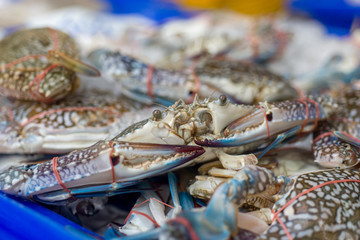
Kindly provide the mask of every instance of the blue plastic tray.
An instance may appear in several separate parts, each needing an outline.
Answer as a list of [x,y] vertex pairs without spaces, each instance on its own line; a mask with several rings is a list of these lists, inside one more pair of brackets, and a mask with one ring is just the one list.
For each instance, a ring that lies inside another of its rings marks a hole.
[[85,240],[103,239],[101,237],[61,216],[42,206],[22,198],[10,196],[0,192],[0,239],[5,239],[9,240],[14,239],[33,239],[70,240],[87,239]]
[[325,25],[329,33],[334,34],[340,35],[344,35],[349,34],[352,24],[355,18],[360,16],[360,2],[355,0],[289,0],[288,3],[288,7],[290,11],[297,13],[304,13],[318,20]]

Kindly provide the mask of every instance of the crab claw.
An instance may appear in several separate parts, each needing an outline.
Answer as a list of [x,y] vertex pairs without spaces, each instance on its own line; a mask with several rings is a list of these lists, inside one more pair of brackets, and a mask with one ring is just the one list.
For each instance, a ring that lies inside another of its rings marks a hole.
[[117,179],[117,181],[128,181],[146,178],[159,174],[167,172],[174,168],[182,165],[203,154],[205,151],[202,147],[198,146],[180,145],[173,145],[159,144],[115,141],[114,141],[113,142],[113,148],[112,159]]
[[199,145],[211,147],[230,147],[237,146],[273,138],[278,134],[289,131],[293,131],[297,127],[301,126],[300,132],[303,132],[303,128],[310,124],[312,129],[314,129],[318,121],[324,119],[326,115],[323,108],[316,102],[313,100],[310,99],[306,100],[290,100],[272,104],[266,102],[262,103],[258,106],[254,106],[254,109],[249,113],[239,118],[228,125],[222,132],[222,136],[217,138],[212,139],[201,137],[196,138],[194,142]]
[[37,164],[27,164],[13,168],[7,169],[0,173],[0,190],[12,194],[26,196],[31,196],[40,201],[47,202],[59,202],[67,199],[73,196],[78,197],[101,196],[110,196],[121,193],[123,188],[137,183],[149,177],[164,173],[188,163],[193,159],[205,152],[203,148],[199,146],[177,145],[167,145],[144,143],[117,141],[101,141],[87,148],[74,151],[66,155],[41,162]]
[[83,74],[88,76],[92,76],[96,77],[100,76],[100,72],[95,68],[91,66],[73,58],[59,51],[50,50],[49,53],[48,58],[54,61],[54,63],[74,71],[78,73]]
[[[273,133],[274,129],[269,127],[272,120],[272,112],[266,114],[259,107],[248,114],[244,116],[237,119],[231,123],[224,129],[222,133],[222,137],[214,139],[204,138],[199,137],[195,139],[195,143],[202,146],[215,147],[229,147],[242,145],[259,140],[267,138],[269,134]],[[271,132],[267,132],[271,130]]]

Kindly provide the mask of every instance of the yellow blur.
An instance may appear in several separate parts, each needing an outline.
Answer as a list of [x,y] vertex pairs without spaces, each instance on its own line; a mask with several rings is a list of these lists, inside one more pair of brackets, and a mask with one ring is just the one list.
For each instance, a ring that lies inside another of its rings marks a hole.
[[260,14],[273,13],[278,11],[282,9],[284,4],[284,0],[177,0],[175,1],[187,8],[194,9],[231,9],[243,14],[255,15]]

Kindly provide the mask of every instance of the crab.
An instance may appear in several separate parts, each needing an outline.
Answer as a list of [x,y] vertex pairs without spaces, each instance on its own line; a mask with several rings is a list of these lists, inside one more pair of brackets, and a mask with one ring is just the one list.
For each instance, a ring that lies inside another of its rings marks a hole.
[[230,103],[224,95],[217,100],[198,101],[196,98],[192,104],[187,104],[180,102],[169,107],[163,111],[155,110],[152,117],[130,126],[113,139],[138,143],[144,141],[159,144],[201,145],[206,149],[206,153],[193,161],[197,163],[219,158],[222,164],[226,169],[237,170],[247,164],[255,161],[251,154],[243,155],[245,153],[251,153],[257,150],[257,156],[280,144],[308,133],[315,129],[318,121],[327,119],[336,109],[336,103],[326,96],[304,100],[291,100],[275,103],[264,102],[257,105],[241,105]]
[[171,70],[158,68],[145,63],[129,56],[103,49],[98,49],[89,54],[89,59],[94,65],[99,68],[104,78],[118,85],[123,93],[137,101],[141,101],[150,104],[154,102],[168,106],[173,104],[177,100],[182,99],[187,103],[192,103],[196,94],[202,100],[211,97],[216,98],[223,94],[234,102],[239,103],[254,104],[260,101],[278,101],[288,99],[293,99],[297,97],[297,92],[285,79],[278,75],[257,65],[244,62],[213,59],[199,61],[191,68],[187,68],[180,70]]
[[49,153],[56,154],[67,153],[74,150],[90,146],[98,141],[106,138],[109,139],[128,126],[138,121],[147,115],[151,114],[153,109],[133,101],[125,97],[115,97],[108,92],[104,92],[88,89],[85,93],[77,93],[65,98],[60,102],[48,104],[37,102],[14,100],[10,100],[4,97],[0,98],[0,153]]
[[0,173],[0,188],[3,192],[33,199],[44,203],[61,204],[69,199],[84,198],[91,196],[110,196],[121,193],[123,188],[143,181],[145,178],[167,172],[177,167],[184,165],[189,161],[204,153],[203,148],[198,146],[167,145],[165,146],[157,144],[128,142],[112,140],[102,140],[91,146],[83,149],[73,151],[69,154],[40,162],[23,163],[4,170]]
[[[232,179],[218,186],[207,206],[201,208],[182,211],[176,218],[169,220],[158,229],[136,235],[137,239],[141,239],[146,236],[151,236],[155,238],[170,238],[174,237],[184,239],[223,239],[236,238],[244,235],[248,230],[244,229],[250,222],[252,234],[245,239],[302,239],[306,238],[313,239],[323,238],[330,239],[352,239],[360,233],[358,217],[360,209],[359,196],[360,171],[356,168],[331,169],[300,174],[292,177],[276,176],[271,170],[254,165],[248,165],[236,173]],[[268,196],[275,200],[275,204],[270,207],[271,211],[262,211],[265,215],[271,213],[271,225],[267,226],[263,220],[257,219],[248,213],[244,213],[238,210],[250,195]],[[258,226],[265,226],[263,230],[259,231]]]
[[99,72],[94,68],[78,60],[80,56],[79,48],[71,37],[65,33],[51,28],[39,28],[37,29],[27,29],[17,31],[6,37],[0,41],[0,50],[1,54],[0,59],[1,66],[0,79],[0,94],[9,97],[25,100],[29,100],[45,102],[53,102],[63,98],[67,95],[75,90],[79,84],[76,72],[91,76],[100,76]]

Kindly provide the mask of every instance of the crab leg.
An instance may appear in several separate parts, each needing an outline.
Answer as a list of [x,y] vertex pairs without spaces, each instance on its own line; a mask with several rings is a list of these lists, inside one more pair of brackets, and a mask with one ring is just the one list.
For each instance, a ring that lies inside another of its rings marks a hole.
[[91,66],[73,58],[57,50],[50,50],[48,56],[47,56],[49,60],[59,65],[74,71],[88,76],[92,76],[96,77],[100,76],[100,72],[95,68]]
[[233,179],[226,183],[220,185],[217,189],[206,208],[186,210],[182,211],[177,217],[168,221],[161,229],[152,230],[146,233],[136,235],[129,237],[123,239],[145,239],[145,237],[152,236],[152,238],[159,238],[169,239],[176,235],[178,238],[185,239],[228,239],[236,234],[239,230],[237,226],[237,220],[238,206],[241,206],[246,199],[247,195],[265,192],[268,186],[282,182],[287,185],[291,182],[286,179],[278,178],[269,170],[256,166],[247,166],[237,172]]
[[342,131],[333,131],[334,135],[348,143],[359,148],[360,146],[360,139],[358,139],[358,138],[347,133]]
[[16,195],[29,196],[36,196],[39,200],[53,202],[65,200],[71,197],[94,195],[100,196],[109,195],[121,188],[136,183],[140,180],[169,171],[174,168],[180,166],[205,152],[203,149],[197,146],[165,145],[142,143],[134,143],[118,141],[100,141],[89,148],[75,151],[65,156],[53,158],[53,160],[34,165],[11,168],[0,174],[0,189],[5,192]]

